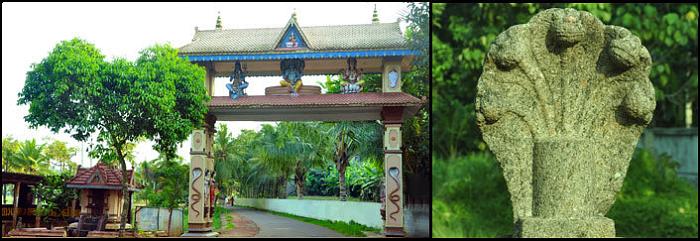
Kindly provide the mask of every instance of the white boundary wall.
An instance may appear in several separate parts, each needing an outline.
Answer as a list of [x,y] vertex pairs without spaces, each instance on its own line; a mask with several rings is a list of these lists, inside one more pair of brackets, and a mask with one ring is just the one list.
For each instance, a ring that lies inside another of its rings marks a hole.
[[235,205],[251,207],[285,213],[322,220],[326,220],[350,222],[351,220],[357,223],[376,228],[383,228],[383,223],[380,213],[381,203],[348,201],[344,202],[332,200],[309,200],[287,199],[263,199],[235,198]]

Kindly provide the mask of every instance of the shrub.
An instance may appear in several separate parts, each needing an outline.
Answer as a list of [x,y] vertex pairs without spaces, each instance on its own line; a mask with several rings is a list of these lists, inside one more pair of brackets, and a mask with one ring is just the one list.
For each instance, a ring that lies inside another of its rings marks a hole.
[[[447,159],[433,158],[433,236],[438,237],[493,237],[512,235],[512,207],[502,173],[493,155],[486,153],[474,153],[466,156]],[[654,156],[649,150],[637,149],[632,159],[621,191],[618,195],[615,203],[606,216],[616,221],[616,236],[627,237],[698,237],[698,192],[690,183],[680,178],[676,172],[678,164],[666,155]]]
[[490,153],[473,153],[464,157],[445,159],[433,158],[433,237],[493,237],[510,235],[512,231],[512,208],[505,182],[497,162]]
[[654,156],[648,149],[638,149],[631,161],[627,176],[621,192],[607,216],[615,220],[617,236],[630,237],[698,237],[698,192],[690,183],[682,179],[677,175],[676,170],[678,163],[674,161],[667,155]]

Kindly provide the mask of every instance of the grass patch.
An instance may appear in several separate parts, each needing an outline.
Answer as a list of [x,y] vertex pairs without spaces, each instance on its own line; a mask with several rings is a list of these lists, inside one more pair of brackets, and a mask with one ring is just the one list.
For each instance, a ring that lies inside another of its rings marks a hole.
[[[213,229],[216,230],[220,230],[222,226],[221,221],[221,215],[225,213],[227,220],[231,225],[231,229],[233,228],[232,224],[233,226],[232,220],[229,219],[230,216],[228,214],[232,212],[232,210],[217,206],[216,208],[215,206],[215,211],[213,217]],[[226,228],[229,229],[229,225],[227,224]]]
[[322,220],[294,215],[285,213],[259,209],[252,207],[248,207],[258,210],[266,212],[280,216],[289,218],[297,220],[304,222],[313,224],[328,228],[342,234],[346,236],[357,237],[367,237],[362,231],[376,232],[380,232],[380,229],[370,227],[357,223],[353,221],[347,222],[340,221]]
[[186,232],[188,231],[188,226],[189,222],[188,215],[188,208],[184,208],[183,211],[183,219],[182,223],[183,225],[183,231]]
[[433,222],[432,229],[433,237],[500,237],[512,235],[512,208],[510,199],[502,173],[493,156],[486,153],[479,153],[449,159],[433,158],[433,197],[432,210]]
[[232,230],[236,227],[235,226],[233,222],[233,216],[231,215],[226,215],[226,222],[227,220],[226,229],[228,230]]

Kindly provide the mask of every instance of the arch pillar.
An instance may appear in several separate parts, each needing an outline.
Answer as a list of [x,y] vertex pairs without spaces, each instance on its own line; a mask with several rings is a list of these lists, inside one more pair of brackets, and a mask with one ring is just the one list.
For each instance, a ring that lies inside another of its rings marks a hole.
[[384,236],[406,236],[404,229],[404,206],[402,156],[402,145],[401,128],[403,121],[402,116],[404,107],[384,107],[381,114],[384,127],[384,151],[385,197],[385,211]]
[[190,161],[188,210],[188,230],[181,236],[218,236],[218,233],[212,231],[213,217],[215,201],[210,198],[212,188],[210,187],[214,178],[214,160],[212,151],[214,138],[216,117],[213,115],[207,114],[205,124],[201,129],[193,130],[191,137]]

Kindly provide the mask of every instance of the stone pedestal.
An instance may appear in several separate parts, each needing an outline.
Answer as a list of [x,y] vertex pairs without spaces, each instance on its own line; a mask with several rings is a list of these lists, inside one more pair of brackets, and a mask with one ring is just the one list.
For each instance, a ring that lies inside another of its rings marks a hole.
[[593,238],[614,237],[615,233],[614,220],[603,217],[597,217],[580,219],[562,218],[541,218],[531,217],[522,219],[516,223],[516,236],[527,238],[535,237],[552,238],[574,238],[578,237]]
[[[265,90],[265,95],[284,95],[289,96],[291,93],[291,87],[281,86],[273,86],[271,87],[266,87]],[[298,94],[301,95],[320,95],[321,93],[321,89],[319,86],[309,85],[302,85],[299,89]]]

